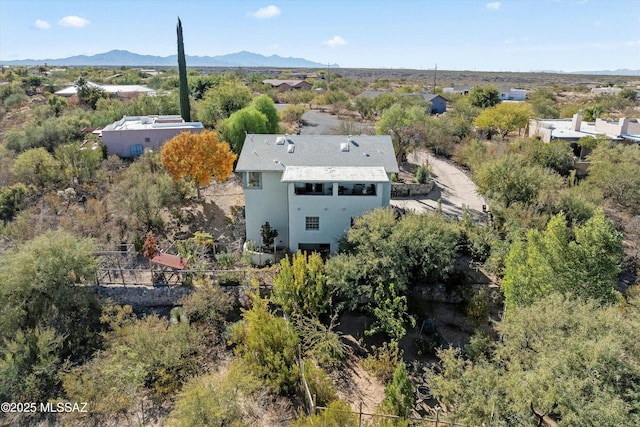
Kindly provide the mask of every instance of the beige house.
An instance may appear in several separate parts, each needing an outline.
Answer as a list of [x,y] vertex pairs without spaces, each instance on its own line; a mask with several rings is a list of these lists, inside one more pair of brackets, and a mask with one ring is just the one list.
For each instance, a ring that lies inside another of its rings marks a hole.
[[312,88],[312,84],[304,80],[291,80],[271,79],[267,79],[262,81],[264,82],[262,83],[270,85],[275,88],[280,92],[291,90],[309,90]]
[[568,142],[576,142],[581,138],[587,136],[592,136],[603,135],[613,140],[626,140],[636,142],[640,142],[640,123],[638,119],[634,118],[621,118],[618,120],[609,121],[601,119],[596,119],[595,122],[583,122],[581,114],[576,114],[570,119],[531,120],[529,126],[529,137],[537,137],[546,142],[553,140],[564,140]]

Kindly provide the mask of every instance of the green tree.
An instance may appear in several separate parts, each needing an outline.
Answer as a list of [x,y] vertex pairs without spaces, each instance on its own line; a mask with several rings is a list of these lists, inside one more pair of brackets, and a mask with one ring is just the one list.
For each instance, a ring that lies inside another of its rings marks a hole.
[[400,164],[408,152],[416,145],[420,144],[424,141],[423,134],[419,131],[426,121],[427,117],[426,110],[418,106],[406,108],[399,103],[397,103],[384,111],[376,123],[376,134],[388,134],[392,136],[397,160]]
[[191,118],[189,94],[189,88],[187,78],[187,72],[183,38],[181,21],[178,17],[177,32],[178,65],[179,77],[180,107],[181,116],[186,122],[190,122]]
[[556,119],[560,117],[560,112],[557,106],[557,100],[555,95],[550,88],[543,87],[534,91],[530,91],[527,95],[532,106],[534,116],[543,119]]
[[640,212],[640,148],[636,145],[611,144],[598,143],[589,157],[591,162],[585,184],[599,191],[604,198],[624,207],[635,213]]
[[[518,305],[527,305],[552,292],[557,292],[581,298],[590,298],[604,303],[617,301],[616,281],[621,270],[622,250],[622,236],[604,215],[600,208],[582,225],[578,225],[569,230],[564,213],[552,217],[544,231],[530,230],[524,240],[515,240],[512,244],[505,262],[504,277],[501,284],[507,307],[511,308]],[[571,240],[571,231],[575,235],[575,240]]]
[[503,139],[512,131],[519,130],[527,127],[529,120],[532,116],[532,111],[530,105],[525,103],[502,103],[493,107],[489,107],[482,111],[474,121],[474,125],[489,132],[489,135],[495,131],[499,133]]
[[326,312],[329,307],[332,291],[331,287],[327,285],[323,261],[319,254],[314,252],[310,254],[304,253],[299,250],[290,261],[287,255],[280,263],[280,271],[275,278],[271,300],[281,306],[288,316],[299,315],[317,317]]
[[55,157],[60,163],[63,175],[71,183],[80,183],[94,180],[99,170],[102,159],[101,150],[83,149],[78,144],[70,144],[56,147],[55,152]]
[[411,327],[415,326],[415,319],[408,314],[407,297],[398,295],[396,292],[394,284],[392,283],[388,285],[379,284],[374,294],[373,301],[369,306],[368,309],[375,319],[368,330],[364,334],[371,335],[380,332],[387,334],[393,341],[397,342],[401,340],[406,333],[405,323],[409,323]]
[[296,362],[299,340],[291,324],[284,319],[276,316],[268,310],[268,301],[257,294],[257,289],[251,293],[252,309],[243,311],[243,320],[232,327],[231,334],[232,343],[237,344],[233,352],[242,359],[242,363],[256,376],[265,381],[266,385],[284,395],[294,392],[299,381],[299,369]]
[[4,254],[0,262],[0,313],[0,371],[5,387],[0,384],[0,393],[5,400],[36,400],[57,397],[59,390],[59,368],[64,361],[80,362],[95,350],[99,342],[97,317],[99,309],[95,296],[89,288],[77,285],[93,280],[96,266],[94,242],[85,239],[80,240],[65,232],[50,231]]
[[600,307],[599,301],[588,301],[551,294],[526,307],[514,307],[505,320],[495,326],[501,339],[493,344],[493,350],[487,358],[482,357],[472,362],[464,359],[453,349],[439,350],[440,364],[427,377],[432,394],[452,411],[453,419],[464,424],[511,425],[542,425],[541,415],[545,414],[546,419],[568,426],[593,425],[610,426],[637,425],[640,420],[638,413],[640,382],[640,351],[637,345],[640,329],[638,307],[634,305]]
[[471,104],[476,107],[482,108],[486,108],[493,107],[501,103],[499,90],[495,86],[491,85],[487,85],[483,86],[476,86],[472,88],[469,92],[468,97]]
[[29,192],[28,188],[22,183],[18,183],[11,186],[3,187],[0,191],[0,220],[2,220],[4,225],[13,219],[16,213],[23,207],[26,197]]
[[251,105],[257,110],[264,114],[267,119],[267,133],[275,134],[279,132],[279,116],[277,111],[275,108],[273,100],[267,95],[261,95],[253,100]]
[[480,193],[507,207],[517,202],[527,205],[536,202],[540,192],[545,189],[552,190],[560,188],[561,180],[558,175],[538,165],[527,165],[526,160],[512,154],[507,154],[496,159],[484,162],[474,175]]
[[394,283],[399,295],[403,295],[413,284],[423,282],[431,283],[446,279],[451,271],[456,252],[459,235],[458,228],[446,219],[437,214],[416,215],[407,214],[398,220],[392,209],[377,209],[357,219],[343,240],[341,246],[341,252],[327,261],[326,268],[329,283],[336,287],[337,292],[346,300],[349,306],[354,307],[373,298],[378,284]]
[[247,107],[235,112],[220,124],[218,131],[224,141],[227,141],[231,146],[234,152],[238,154],[242,151],[243,144],[247,134],[264,134],[268,133],[268,119],[264,114],[253,107]]
[[209,127],[217,127],[220,121],[225,119],[235,112],[240,110],[250,105],[252,97],[251,92],[241,83],[234,80],[232,81],[225,81],[218,86],[211,88],[197,106],[197,115],[199,120]]
[[627,88],[620,91],[617,96],[623,99],[625,99],[633,103],[637,102],[638,96],[638,91],[634,89],[628,88]]
[[385,388],[385,398],[382,403],[382,408],[385,413],[405,417],[409,415],[414,406],[414,387],[408,376],[408,373],[404,361],[401,360],[393,375],[391,382]]
[[59,178],[58,172],[59,170],[59,163],[43,148],[35,148],[26,151],[16,157],[12,170],[17,179],[26,184],[31,184],[40,189],[44,189],[45,187],[55,185]]

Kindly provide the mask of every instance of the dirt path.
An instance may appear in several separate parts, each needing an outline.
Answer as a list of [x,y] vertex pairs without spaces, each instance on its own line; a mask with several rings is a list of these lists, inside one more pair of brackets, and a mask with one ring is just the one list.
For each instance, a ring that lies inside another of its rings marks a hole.
[[417,150],[410,154],[408,160],[415,164],[425,164],[431,168],[435,184],[434,189],[426,196],[418,196],[391,200],[391,205],[418,212],[433,211],[441,208],[443,213],[460,218],[465,208],[469,209],[474,216],[482,215],[482,206],[487,203],[482,196],[478,194],[475,183],[459,168],[422,150]]

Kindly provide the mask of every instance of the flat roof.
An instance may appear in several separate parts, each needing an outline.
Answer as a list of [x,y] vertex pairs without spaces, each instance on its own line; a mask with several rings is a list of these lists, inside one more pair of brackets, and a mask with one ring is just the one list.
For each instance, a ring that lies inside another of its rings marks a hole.
[[125,116],[121,119],[103,128],[102,131],[144,130],[149,129],[160,129],[165,128],[176,129],[200,129],[205,128],[201,122],[184,122],[180,116],[176,115],[168,115],[166,116]]
[[388,182],[389,179],[383,167],[350,167],[328,166],[286,166],[280,182],[360,182],[377,183]]

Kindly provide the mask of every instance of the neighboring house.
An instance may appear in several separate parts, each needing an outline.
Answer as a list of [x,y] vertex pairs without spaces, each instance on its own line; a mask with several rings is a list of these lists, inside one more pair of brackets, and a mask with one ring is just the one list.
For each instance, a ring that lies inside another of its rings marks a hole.
[[447,100],[440,95],[434,94],[423,94],[422,97],[425,100],[431,103],[430,110],[430,114],[441,114],[446,112],[446,106]]
[[245,141],[236,168],[243,176],[245,199],[246,239],[262,245],[261,226],[267,222],[278,231],[276,246],[294,251],[298,250],[336,252],[338,248],[338,240],[352,224],[353,219],[370,210],[388,205],[390,200],[390,175],[398,172],[391,136],[280,135],[249,134]]
[[[100,88],[111,96],[124,100],[130,99],[145,94],[151,96],[157,95],[156,91],[146,86],[140,85],[102,85],[91,82],[87,82],[87,86],[91,88],[92,87]],[[67,97],[76,96],[78,89],[75,84],[55,92],[56,95]]]
[[502,87],[498,89],[500,93],[499,96],[502,101],[522,101],[526,100],[527,90],[522,89],[518,89],[507,87]]
[[443,88],[443,93],[447,93],[463,95],[464,96],[468,95],[473,86],[454,86],[452,87],[447,87]]
[[291,80],[271,79],[267,79],[262,81],[264,82],[262,83],[270,85],[274,88],[281,92],[291,90],[309,90],[312,88],[312,84],[304,80]]
[[205,129],[201,122],[186,122],[179,116],[126,116],[96,132],[101,138],[110,156],[114,154],[120,157],[135,157],[141,155],[145,149],[157,150],[168,140],[183,132],[200,133]]
[[602,134],[613,141],[627,141],[640,143],[640,123],[638,119],[622,118],[616,121],[610,121],[598,119],[594,122],[583,122],[581,114],[575,114],[572,119],[531,120],[529,126],[529,137],[537,137],[546,142],[553,140],[562,140],[568,142],[574,148],[574,152],[579,156],[579,149],[576,142],[581,138],[587,136],[595,137]]
[[379,96],[387,93],[399,96],[419,96],[423,100],[431,103],[429,111],[430,114],[441,114],[446,112],[446,106],[447,100],[440,95],[434,94],[429,94],[428,92],[418,93],[401,93],[382,91],[365,91],[355,97],[358,98],[365,98],[374,99]]

